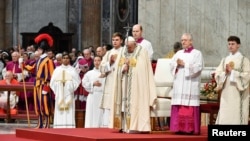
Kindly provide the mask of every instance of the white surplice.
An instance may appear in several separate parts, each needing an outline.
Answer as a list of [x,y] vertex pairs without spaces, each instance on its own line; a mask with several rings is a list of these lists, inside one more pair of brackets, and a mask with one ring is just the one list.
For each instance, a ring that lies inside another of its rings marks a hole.
[[[61,66],[57,67],[54,71],[50,82],[50,86],[53,91],[55,95],[55,104],[54,117],[53,128],[75,128],[75,109],[74,92],[78,87],[81,81],[80,77],[75,68],[71,66],[70,65],[66,66],[62,64]],[[65,82],[64,83],[62,79],[60,78],[64,75]]]
[[139,43],[138,44],[147,50],[148,54],[148,55],[150,58],[151,61],[153,58],[153,52],[154,54],[153,48],[151,42],[145,39],[144,39]]
[[[171,70],[174,77],[173,88],[173,94],[171,102],[171,105],[175,105],[194,106],[199,106],[200,104],[200,92],[201,74],[203,67],[204,64],[202,55],[200,51],[195,49],[194,49],[189,53],[184,53],[184,49],[179,51],[173,56],[173,57],[170,64]],[[185,66],[183,67],[177,67],[177,60],[178,58],[183,60],[185,62]]]
[[[103,127],[103,118],[104,110],[100,108],[101,101],[103,93],[104,79],[105,78],[99,78],[101,74],[100,70],[95,68],[93,68],[93,70],[88,71],[84,76],[82,80],[82,86],[89,92],[89,96],[88,94],[86,104],[85,119],[85,128],[95,128]],[[93,86],[93,83],[96,81],[98,81],[101,83],[101,87]]]

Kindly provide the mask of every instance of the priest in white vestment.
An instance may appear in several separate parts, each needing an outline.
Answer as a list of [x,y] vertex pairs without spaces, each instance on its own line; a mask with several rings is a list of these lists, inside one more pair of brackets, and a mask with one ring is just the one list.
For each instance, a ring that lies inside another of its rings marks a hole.
[[174,77],[173,88],[173,93],[171,101],[171,107],[170,126],[170,130],[176,133],[185,134],[200,134],[200,92],[201,74],[203,67],[204,62],[203,61],[203,57],[201,52],[193,47],[193,42],[192,35],[188,33],[184,33],[181,38],[181,41],[183,49],[178,51],[173,57],[171,61],[170,66],[172,73]]
[[101,77],[101,73],[99,67],[101,63],[101,57],[99,56],[95,56],[94,59],[94,68],[86,73],[82,80],[82,85],[89,93],[87,97],[86,105],[85,118],[85,128],[94,128],[105,127],[103,124],[103,120],[104,110],[100,108],[101,101],[103,93],[104,80],[105,79]]
[[129,133],[146,132],[151,132],[150,115],[150,108],[154,107],[157,97],[156,93],[156,89],[153,76],[153,72],[148,54],[146,50],[142,47],[138,45],[133,37],[129,36],[125,41],[126,47],[123,47],[119,54],[117,58],[118,60],[115,65],[117,69],[115,70],[114,79],[114,90],[112,95],[111,112],[111,116],[109,128],[122,129],[121,132]]
[[101,75],[105,78],[104,91],[102,98],[101,107],[102,108],[105,110],[104,121],[104,126],[108,127],[108,125],[110,121],[110,112],[111,100],[112,96],[111,96],[114,86],[113,82],[114,77],[115,65],[114,65],[119,52],[122,48],[123,38],[122,34],[118,32],[115,32],[112,36],[112,42],[113,48],[107,52],[106,53],[102,60],[101,65],[101,72],[105,75]]
[[228,49],[230,53],[227,57],[222,59],[220,64],[216,69],[215,73],[215,77],[217,84],[217,90],[221,90],[219,111],[216,120],[216,124],[248,125],[249,121],[249,91],[250,69],[250,64],[249,59],[241,54],[238,50],[240,47],[240,38],[236,36],[230,36],[228,39]]
[[75,68],[70,65],[70,56],[67,54],[63,54],[63,56],[62,65],[57,67],[54,71],[50,82],[50,86],[53,91],[55,95],[55,102],[54,115],[53,128],[75,128],[75,107],[74,92],[78,87],[80,84],[81,80],[79,75]]

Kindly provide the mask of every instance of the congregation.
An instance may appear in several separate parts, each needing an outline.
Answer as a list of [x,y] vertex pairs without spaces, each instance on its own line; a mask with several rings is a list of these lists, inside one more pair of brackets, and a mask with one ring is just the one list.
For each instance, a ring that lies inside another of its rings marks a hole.
[[[106,44],[102,46],[95,47],[91,46],[85,48],[81,51],[73,47],[71,51],[57,52],[53,51],[53,40],[49,35],[43,36],[38,36],[35,40],[36,44],[26,47],[16,47],[1,51],[0,58],[0,79],[5,80],[10,76],[14,80],[19,82],[34,83],[34,92],[27,92],[27,98],[24,94],[24,92],[14,93],[10,100],[18,98],[17,102],[12,104],[11,109],[26,110],[25,103],[26,99],[28,102],[28,111],[35,111],[39,117],[37,128],[49,128],[50,116],[53,115],[53,128],[75,128],[75,111],[81,109],[86,111],[85,118],[85,128],[114,128],[126,133],[142,133],[151,131],[150,110],[155,109],[157,100],[156,87],[154,81],[154,68],[152,68],[153,56],[153,48],[150,42],[142,37],[143,29],[141,25],[137,24],[132,27],[132,36],[124,37],[121,33],[115,32],[112,36],[112,44]],[[202,52],[194,48],[192,35],[188,33],[184,33],[181,37],[181,41],[174,44],[174,51],[166,57],[171,59],[170,68],[174,77],[173,88],[173,94],[171,104],[171,120],[169,126],[170,130],[179,134],[200,134],[200,79],[202,70],[204,66]],[[221,102],[217,124],[247,124],[249,115],[248,103],[249,105],[248,90],[250,77],[250,64],[248,58],[244,57],[238,50],[240,46],[240,39],[236,36],[230,36],[228,39],[230,55],[223,60],[216,70],[216,81],[220,84],[217,88],[221,91],[222,102]],[[231,116],[229,109],[225,106],[232,106],[236,103],[231,103],[225,102],[223,98],[232,98],[225,93],[233,90],[237,95],[235,97],[244,102],[235,104],[241,105],[241,109],[233,108],[240,114],[236,114],[234,118],[227,118]],[[6,108],[5,104],[6,100],[1,93],[0,102],[0,112],[4,113]],[[235,86],[230,84],[235,82]]]
[[[115,32],[112,37],[112,44],[104,44],[103,46],[95,47],[92,46],[86,47],[81,51],[73,47],[71,51],[57,52],[53,49],[53,38],[48,34],[39,34],[34,40],[36,44],[26,47],[22,47],[18,46],[4,50],[1,50],[1,59],[0,63],[1,79],[4,80],[6,75],[10,72],[15,81],[34,85],[34,92],[26,92],[22,91],[14,94],[10,97],[10,101],[15,101],[11,99],[14,97],[18,100],[10,107],[12,111],[16,110],[23,111],[34,111],[38,116],[38,124],[36,128],[50,128],[49,125],[51,119],[50,116],[53,118],[54,128],[59,128],[66,127],[70,128],[75,127],[75,117],[73,116],[76,110],[80,109],[86,111],[85,124],[85,128],[98,127],[109,127],[111,111],[110,103],[112,98],[113,84],[112,82],[114,77],[112,73],[116,70],[118,60],[116,59],[122,48],[126,48],[124,40],[126,38],[121,33]],[[138,24],[133,27],[133,33],[134,37],[130,37],[128,41],[136,42],[144,44],[145,48],[150,50],[147,59],[148,64],[150,64],[152,58],[153,50],[151,43],[142,37],[142,26]],[[7,98],[1,95],[1,113],[6,115],[7,102]],[[61,121],[61,117],[68,114],[71,110],[74,112],[66,120],[71,120],[70,125]],[[94,80],[91,79],[87,80],[88,77],[92,78],[93,73],[89,72],[95,71],[100,72],[100,76],[94,76]],[[68,64],[72,67],[78,75],[76,76],[72,71],[68,71]],[[99,97],[95,96],[94,100],[90,100],[91,96],[96,94],[100,92]],[[103,113],[102,116],[96,117],[92,113]],[[99,63],[95,63],[95,57],[98,56]],[[82,80],[79,82],[77,81],[71,84],[71,80]],[[97,78],[103,82],[94,82]],[[67,62],[66,64],[64,55],[67,55]],[[151,80],[153,74],[150,70]],[[125,62],[129,65],[129,59]],[[128,71],[134,69],[131,66]],[[110,69],[105,70],[108,66]],[[63,90],[59,88],[63,86]],[[109,97],[104,93],[108,93]],[[27,100],[28,106],[25,104]],[[58,78],[63,75],[63,78]]]

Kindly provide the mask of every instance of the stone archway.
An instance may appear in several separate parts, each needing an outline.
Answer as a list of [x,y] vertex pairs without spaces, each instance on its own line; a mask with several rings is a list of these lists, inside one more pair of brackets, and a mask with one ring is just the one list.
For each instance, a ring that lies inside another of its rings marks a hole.
[[62,52],[66,51],[69,52],[71,50],[72,46],[72,39],[73,33],[63,33],[61,29],[53,25],[54,24],[50,22],[47,26],[42,27],[38,32],[39,33],[30,33],[24,32],[26,33],[21,33],[22,37],[22,47],[26,48],[27,46],[35,44],[34,43],[34,38],[39,34],[43,33],[47,33],[51,35],[54,41],[53,50],[56,54],[58,52]]

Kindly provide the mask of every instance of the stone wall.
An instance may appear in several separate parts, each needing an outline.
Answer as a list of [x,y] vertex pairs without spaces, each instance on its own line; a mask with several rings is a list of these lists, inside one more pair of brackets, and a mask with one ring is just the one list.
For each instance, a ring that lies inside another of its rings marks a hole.
[[3,42],[5,38],[4,37],[4,26],[3,22],[5,18],[5,14],[4,16],[5,12],[4,13],[5,9],[5,2],[6,1],[2,0],[0,2],[0,32],[1,30],[0,35],[0,49],[2,49],[4,45],[4,42]]
[[69,31],[68,30],[68,26],[67,20],[68,16],[67,5],[67,0],[60,0],[60,2],[57,1],[59,0],[39,0],[27,1],[23,0],[19,2],[18,7],[18,13],[17,17],[18,23],[18,27],[19,33],[26,32],[38,32],[42,27],[47,26],[49,22],[51,22],[56,26],[60,28],[64,33]]
[[138,23],[142,24],[144,29],[144,37],[152,42],[155,53],[154,56],[155,59],[165,56],[172,48],[175,41],[179,41],[182,33],[189,32],[193,34],[194,42],[194,47],[202,51],[204,58],[205,66],[212,67],[218,66],[221,59],[228,54],[227,45],[227,38],[231,35],[236,35],[240,37],[242,44],[240,49],[246,56],[250,58],[250,39],[249,41],[250,33],[250,9],[250,0],[210,0],[212,1],[204,0],[139,0],[139,6]]
[[38,0],[2,0],[0,3],[0,32],[1,30],[0,37],[0,48],[3,49],[9,48],[17,45],[22,44],[21,41],[20,33],[25,32],[34,32],[34,33],[38,32],[41,27],[48,25],[49,22],[53,22],[57,26],[64,32],[67,32],[67,23],[68,15],[67,6],[68,0],[60,0],[60,2],[57,0],[42,0],[44,1]]
[[42,27],[46,26],[51,22],[57,27],[61,29],[65,33],[74,33],[73,38],[73,46],[81,50],[85,47],[92,45],[95,46],[99,46],[101,43],[101,2],[103,1],[97,0],[37,0],[1,0],[0,3],[0,49],[4,49],[15,46],[22,43],[22,38],[19,33],[37,33]]

